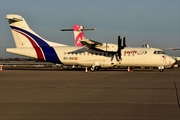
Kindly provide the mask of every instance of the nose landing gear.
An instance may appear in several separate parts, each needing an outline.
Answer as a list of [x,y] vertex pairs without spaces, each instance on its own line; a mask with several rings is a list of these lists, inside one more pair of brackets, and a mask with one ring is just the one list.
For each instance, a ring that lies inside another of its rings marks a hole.
[[163,72],[164,70],[164,66],[161,66],[157,68],[160,70],[158,71]]

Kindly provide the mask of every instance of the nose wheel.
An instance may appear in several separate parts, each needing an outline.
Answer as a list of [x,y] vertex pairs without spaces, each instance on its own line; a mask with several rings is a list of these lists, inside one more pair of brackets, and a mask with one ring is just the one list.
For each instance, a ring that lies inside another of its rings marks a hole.
[[157,68],[160,70],[158,71],[163,72],[164,71],[164,67],[162,66]]

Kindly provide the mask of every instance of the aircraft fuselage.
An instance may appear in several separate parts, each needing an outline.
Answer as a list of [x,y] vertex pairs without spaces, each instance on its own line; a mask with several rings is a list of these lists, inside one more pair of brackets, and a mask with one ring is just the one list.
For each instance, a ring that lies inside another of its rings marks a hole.
[[100,66],[103,68],[117,66],[144,66],[148,67],[170,66],[174,63],[174,59],[165,54],[156,54],[154,53],[162,50],[155,48],[134,48],[128,47],[121,50],[121,58],[118,62],[116,55],[111,53],[95,51],[91,50],[87,51],[84,47],[64,46],[59,46],[61,47],[55,46],[57,47],[47,47],[35,48],[31,47],[21,48],[7,48],[6,51],[9,52],[21,55],[39,59],[55,63],[69,65],[77,65],[89,67],[93,65]]

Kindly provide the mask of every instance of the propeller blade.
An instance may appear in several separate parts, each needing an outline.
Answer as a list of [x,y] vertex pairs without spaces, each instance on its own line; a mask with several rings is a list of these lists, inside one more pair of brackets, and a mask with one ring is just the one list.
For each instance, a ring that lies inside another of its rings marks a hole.
[[121,39],[119,34],[118,36],[118,40],[120,40]]
[[121,48],[121,44],[122,40],[119,34],[118,39],[118,52]]
[[126,47],[126,37],[124,35],[123,40],[123,48]]
[[122,47],[121,44],[122,40],[119,34],[118,39],[118,48],[117,52],[118,60],[118,62],[120,58],[121,60],[121,51]]

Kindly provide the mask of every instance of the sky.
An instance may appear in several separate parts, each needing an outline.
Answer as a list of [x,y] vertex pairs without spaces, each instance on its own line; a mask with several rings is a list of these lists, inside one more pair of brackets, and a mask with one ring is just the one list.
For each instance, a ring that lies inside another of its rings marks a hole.
[[[120,33],[121,37],[126,36],[126,42],[127,46],[136,47],[140,47],[144,44],[148,44],[150,46],[160,48],[169,48],[180,47],[180,0],[0,0],[0,58],[21,57],[20,56],[5,52],[5,48],[11,48],[15,47],[15,45],[9,25],[5,18],[6,14],[14,13],[20,15],[25,18],[26,21],[32,30],[33,29],[39,35],[47,40],[60,43],[74,46],[74,39],[73,32],[63,32],[59,30],[62,28],[72,28],[73,24],[78,24],[82,25],[86,28],[97,28],[97,31],[86,31],[85,33],[86,37],[99,42],[117,43],[117,37]],[[176,56],[180,56],[180,50],[178,51],[165,51],[169,55]]]

